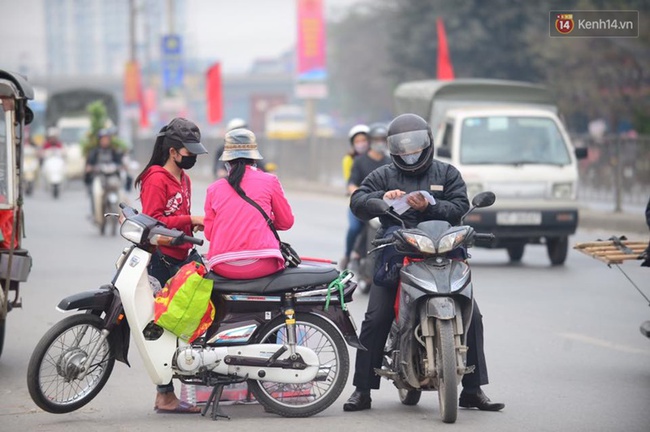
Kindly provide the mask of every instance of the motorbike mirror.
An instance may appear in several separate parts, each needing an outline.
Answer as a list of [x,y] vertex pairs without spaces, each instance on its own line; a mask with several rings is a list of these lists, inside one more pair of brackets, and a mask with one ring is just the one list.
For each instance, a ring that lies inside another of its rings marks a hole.
[[495,203],[496,197],[494,193],[489,191],[485,191],[478,194],[472,199],[472,205],[477,208],[488,207]]
[[384,214],[391,208],[383,199],[373,198],[367,200],[366,207],[368,212],[374,215]]
[[375,215],[386,215],[391,217],[401,223],[402,228],[406,228],[404,222],[398,215],[391,211],[392,207],[382,199],[374,198],[370,198],[366,204],[366,208],[370,214]]

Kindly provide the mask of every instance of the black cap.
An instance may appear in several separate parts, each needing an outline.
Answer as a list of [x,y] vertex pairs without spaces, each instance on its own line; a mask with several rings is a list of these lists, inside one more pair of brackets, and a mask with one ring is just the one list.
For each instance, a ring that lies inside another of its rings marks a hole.
[[182,143],[185,148],[192,154],[204,154],[208,153],[206,149],[201,142],[201,134],[197,125],[186,119],[178,117],[171,120],[167,126],[165,126],[158,136],[162,136],[168,139]]

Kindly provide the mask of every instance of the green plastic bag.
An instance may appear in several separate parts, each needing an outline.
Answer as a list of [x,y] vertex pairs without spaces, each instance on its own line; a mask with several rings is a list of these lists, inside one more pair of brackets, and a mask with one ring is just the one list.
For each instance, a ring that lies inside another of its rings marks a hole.
[[213,281],[202,277],[207,273],[205,265],[193,261],[181,267],[179,271],[171,278],[167,282],[164,287],[155,298],[154,317],[154,322],[161,327],[173,333],[181,339],[191,343],[208,329],[214,319],[215,310],[211,300]]

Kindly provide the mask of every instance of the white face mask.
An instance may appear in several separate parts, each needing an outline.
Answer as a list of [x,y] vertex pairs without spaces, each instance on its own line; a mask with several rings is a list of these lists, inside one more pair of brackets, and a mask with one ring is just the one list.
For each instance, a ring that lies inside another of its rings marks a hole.
[[411,165],[415,164],[418,160],[423,152],[421,151],[418,152],[409,154],[401,155],[400,157],[406,164]]
[[354,148],[356,153],[361,154],[362,154],[366,153],[368,149],[368,145],[367,141],[360,141],[362,142],[358,142],[354,143]]

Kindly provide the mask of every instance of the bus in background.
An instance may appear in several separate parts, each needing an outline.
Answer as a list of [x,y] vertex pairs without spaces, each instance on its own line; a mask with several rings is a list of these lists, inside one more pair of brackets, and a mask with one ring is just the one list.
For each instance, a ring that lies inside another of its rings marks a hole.
[[303,140],[307,138],[308,134],[307,120],[304,108],[296,105],[280,105],[270,109],[266,115],[266,123],[265,128],[266,134],[266,138],[272,140]]
[[[306,140],[308,136],[308,121],[307,116],[303,107],[296,105],[280,105],[272,108],[267,112],[265,130],[267,139],[278,140]],[[335,135],[335,131],[332,118],[326,114],[317,114],[314,120],[315,136],[322,138],[330,138]]]

